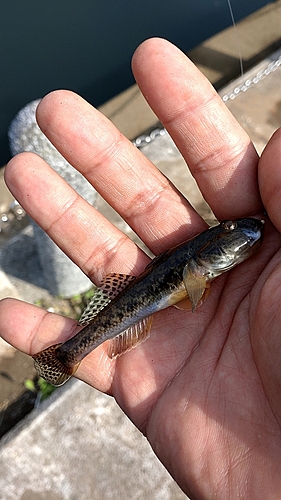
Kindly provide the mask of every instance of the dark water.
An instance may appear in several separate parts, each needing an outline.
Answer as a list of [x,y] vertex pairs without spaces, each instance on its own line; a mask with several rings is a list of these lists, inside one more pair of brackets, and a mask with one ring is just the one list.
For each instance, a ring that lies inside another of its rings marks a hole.
[[[91,0],[59,0],[36,1],[32,0],[15,0],[11,2],[2,2],[0,9],[0,166],[6,162],[9,156],[6,132],[10,122],[22,106],[54,89],[67,88],[76,91],[96,106],[101,104],[133,83],[133,78],[130,67],[130,59],[135,49],[144,39],[154,36],[165,37],[186,51],[230,25],[231,19],[227,0],[152,0],[118,0],[95,1]],[[239,0],[231,0],[235,20],[237,21],[270,2],[264,0],[254,0],[243,2]]]

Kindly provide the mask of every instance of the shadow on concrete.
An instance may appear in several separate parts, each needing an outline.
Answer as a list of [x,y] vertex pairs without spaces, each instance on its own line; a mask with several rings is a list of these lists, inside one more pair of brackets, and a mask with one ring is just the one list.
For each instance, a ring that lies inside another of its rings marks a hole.
[[36,286],[46,289],[45,281],[36,246],[31,227],[27,226],[22,232],[7,242],[0,250],[0,267],[6,274]]
[[[201,45],[201,46],[191,51],[189,55],[192,61],[197,65],[201,65],[205,67],[219,72],[222,76],[213,82],[214,88],[219,89],[237,77],[241,76],[241,63],[238,57],[234,57],[230,55],[212,48]],[[277,50],[281,47],[281,37],[270,44],[250,58],[248,59],[242,59],[242,66],[244,72],[249,70],[259,62]]]

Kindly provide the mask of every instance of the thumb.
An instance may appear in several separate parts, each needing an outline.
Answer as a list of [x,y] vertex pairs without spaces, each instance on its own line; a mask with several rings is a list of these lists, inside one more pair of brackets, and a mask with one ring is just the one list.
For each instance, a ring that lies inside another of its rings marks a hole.
[[259,163],[259,187],[262,200],[269,217],[280,233],[281,231],[281,128],[279,128],[270,139],[261,156]]

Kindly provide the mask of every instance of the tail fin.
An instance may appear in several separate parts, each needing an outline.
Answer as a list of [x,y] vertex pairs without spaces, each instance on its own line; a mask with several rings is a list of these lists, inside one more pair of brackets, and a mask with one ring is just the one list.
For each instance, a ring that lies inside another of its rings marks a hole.
[[64,384],[76,371],[80,363],[72,367],[69,367],[63,364],[58,358],[56,352],[57,348],[62,344],[55,344],[32,356],[37,373],[48,382],[55,386],[59,386]]

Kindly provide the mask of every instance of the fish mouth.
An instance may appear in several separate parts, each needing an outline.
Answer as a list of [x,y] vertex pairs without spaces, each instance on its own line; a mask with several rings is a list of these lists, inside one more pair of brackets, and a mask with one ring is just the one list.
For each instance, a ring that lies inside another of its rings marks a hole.
[[263,219],[248,219],[252,223],[252,227],[244,228],[243,233],[246,238],[245,247],[237,250],[237,254],[238,256],[241,249],[241,259],[244,260],[242,256],[246,255],[246,258],[250,257],[261,245],[262,242],[263,230],[265,222]]

